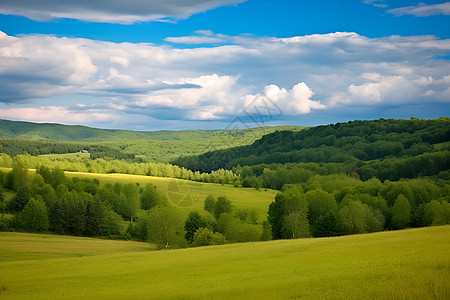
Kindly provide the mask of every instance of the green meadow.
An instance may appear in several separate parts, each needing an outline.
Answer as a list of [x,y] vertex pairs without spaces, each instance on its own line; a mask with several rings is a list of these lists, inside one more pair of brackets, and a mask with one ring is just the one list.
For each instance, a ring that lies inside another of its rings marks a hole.
[[16,233],[0,233],[0,299],[131,299],[290,299],[294,298],[335,299],[450,299],[450,226],[442,226],[341,237],[274,241],[160,251],[152,251],[152,246],[134,242],[109,241],[74,237]]
[[102,174],[92,173],[70,172],[65,171],[65,175],[69,177],[75,177],[97,179],[102,183],[113,183],[117,182],[124,183],[138,183],[142,186],[150,183],[156,186],[159,192],[166,194],[170,202],[178,207],[184,209],[187,213],[192,210],[202,210],[206,196],[210,194],[214,196],[226,196],[233,204],[237,209],[248,209],[256,211],[259,223],[266,219],[269,205],[274,199],[277,191],[273,190],[258,190],[251,188],[235,187],[231,185],[224,185],[212,183],[204,183],[171,178],[121,174]]

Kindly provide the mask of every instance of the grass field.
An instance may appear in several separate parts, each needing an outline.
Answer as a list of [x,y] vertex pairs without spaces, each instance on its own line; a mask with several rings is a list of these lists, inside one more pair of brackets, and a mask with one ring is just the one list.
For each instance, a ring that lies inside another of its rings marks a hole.
[[266,219],[269,205],[274,199],[277,191],[271,190],[262,190],[258,191],[253,188],[246,188],[210,183],[202,183],[178,179],[158,177],[120,174],[101,174],[93,173],[65,172],[66,176],[73,177],[97,178],[102,183],[113,183],[117,182],[126,183],[139,183],[142,187],[149,183],[155,185],[159,191],[167,195],[170,201],[178,207],[184,208],[187,213],[192,210],[202,210],[205,198],[209,194],[216,196],[226,195],[236,208],[243,209],[251,209],[256,211],[259,223]]
[[89,159],[90,157],[90,153],[82,153],[78,152],[76,153],[57,154],[51,154],[39,155],[38,157],[44,158],[55,159]]
[[424,228],[331,238],[289,240],[227,245],[165,251],[149,251],[150,247],[140,243],[108,241],[69,237],[12,233],[0,233],[0,299],[132,299],[288,299],[295,298],[336,299],[450,299],[450,226]]

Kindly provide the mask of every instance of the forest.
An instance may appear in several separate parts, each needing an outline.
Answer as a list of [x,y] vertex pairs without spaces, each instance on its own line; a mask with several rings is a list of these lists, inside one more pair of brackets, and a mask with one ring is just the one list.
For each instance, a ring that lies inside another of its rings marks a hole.
[[[172,164],[142,161],[121,149],[120,143],[108,145],[101,143],[37,141],[14,139],[3,139],[0,166],[4,168],[0,174],[1,230],[12,230],[137,240],[155,243],[160,248],[173,248],[278,239],[337,236],[408,228],[450,224],[449,151],[450,126],[448,117],[434,120],[391,120],[357,121],[321,126],[295,131],[274,131],[248,145],[209,152],[200,155],[179,157]],[[65,176],[64,171],[99,173],[116,173],[175,178],[247,188],[257,193],[262,189],[279,190],[268,209],[265,220],[259,220],[252,209],[238,209],[233,204],[232,195],[203,195],[203,209],[186,211],[171,204],[164,192],[150,184],[143,186],[133,183],[102,183],[96,179]],[[87,148],[91,154],[91,159],[46,158],[35,156],[48,151],[52,153],[77,151]],[[192,148],[206,140],[190,140]]]

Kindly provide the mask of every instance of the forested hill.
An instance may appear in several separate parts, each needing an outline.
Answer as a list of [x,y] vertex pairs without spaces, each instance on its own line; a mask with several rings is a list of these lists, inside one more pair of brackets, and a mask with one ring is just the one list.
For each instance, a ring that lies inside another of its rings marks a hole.
[[356,166],[361,166],[362,162],[375,161],[379,162],[383,159],[412,157],[439,152],[439,169],[448,169],[449,160],[450,118],[444,118],[429,120],[411,118],[413,119],[407,120],[384,119],[369,121],[351,121],[347,123],[340,123],[323,126],[319,126],[296,132],[290,131],[278,131],[267,135],[256,141],[251,145],[216,151],[197,156],[182,157],[172,162],[178,165],[194,170],[209,171],[221,168],[230,169],[237,166],[252,166],[260,164],[268,164],[303,163],[307,162],[322,163],[352,163]]
[[228,137],[231,133],[241,135],[261,136],[279,130],[299,130],[303,127],[293,126],[263,127],[235,130],[194,130],[172,131],[140,131],[101,129],[77,125],[67,125],[47,123],[42,124],[27,122],[4,120],[0,119],[0,139],[44,140],[66,142],[104,142],[119,141],[142,140],[177,141],[178,140],[200,140],[213,138]]

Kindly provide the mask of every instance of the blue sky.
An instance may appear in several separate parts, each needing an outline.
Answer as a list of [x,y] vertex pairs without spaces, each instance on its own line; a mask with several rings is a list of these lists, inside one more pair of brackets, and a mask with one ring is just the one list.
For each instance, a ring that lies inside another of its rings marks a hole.
[[433,118],[450,115],[450,2],[441,1],[337,0],[300,1],[288,0],[275,1],[259,0],[175,0],[171,1],[137,0],[60,1],[56,0],[2,0],[0,4],[0,101],[0,118],[38,122],[54,122],[98,127],[142,130],[177,129],[215,129],[279,124],[316,125],[359,119],[394,118]]

